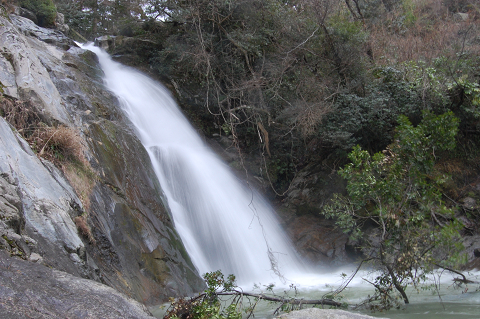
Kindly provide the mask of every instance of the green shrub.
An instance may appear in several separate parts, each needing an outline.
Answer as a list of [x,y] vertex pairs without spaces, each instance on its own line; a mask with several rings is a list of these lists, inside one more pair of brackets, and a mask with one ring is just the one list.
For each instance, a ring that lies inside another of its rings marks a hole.
[[336,194],[330,205],[325,206],[323,213],[327,218],[336,218],[336,223],[362,250],[366,258],[379,273],[373,284],[379,297],[380,304],[374,307],[389,308],[395,306],[394,290],[400,293],[405,303],[409,302],[406,292],[407,286],[414,286],[424,281],[434,266],[454,267],[464,263],[463,246],[459,238],[459,230],[463,227],[455,218],[455,209],[446,206],[442,196],[442,187],[448,179],[447,175],[435,171],[435,163],[447,151],[454,150],[459,121],[451,111],[439,116],[424,110],[422,121],[416,127],[404,116],[399,117],[394,142],[384,151],[371,155],[359,146],[354,147],[349,156],[351,163],[339,170],[339,174],[347,180],[347,196]]
[[37,17],[38,21],[38,25],[42,27],[50,27],[55,25],[55,20],[57,13],[56,8],[52,0],[20,0],[20,6],[24,8],[33,12]]

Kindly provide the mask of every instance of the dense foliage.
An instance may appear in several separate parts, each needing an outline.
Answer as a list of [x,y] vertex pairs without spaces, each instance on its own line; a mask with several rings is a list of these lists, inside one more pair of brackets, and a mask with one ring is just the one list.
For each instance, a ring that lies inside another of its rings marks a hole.
[[38,25],[44,27],[51,27],[55,25],[55,20],[57,13],[55,5],[52,0],[20,0],[20,6],[33,12],[36,16],[38,21]]
[[[89,39],[103,34],[132,36],[156,42],[153,51],[142,55],[152,71],[165,81],[171,82],[185,107],[192,104],[203,106],[203,115],[197,111],[188,114],[208,134],[231,135],[242,153],[257,152],[263,156],[264,168],[258,174],[267,179],[278,192],[286,190],[299,168],[314,160],[326,159],[331,162],[344,163],[351,148],[357,144],[373,152],[381,150],[391,143],[399,114],[403,114],[416,124],[420,121],[424,110],[430,110],[437,114],[452,110],[460,120],[460,136],[469,139],[478,131],[478,74],[480,67],[478,33],[479,9],[474,1],[392,0],[305,0],[281,1],[275,0],[187,1],[165,0],[56,0],[58,10],[64,13],[71,27]],[[455,12],[468,12],[468,16],[456,16]]]
[[325,207],[324,214],[328,217],[335,218],[338,226],[350,235],[351,239],[361,248],[366,257],[380,272],[373,283],[377,291],[377,297],[386,307],[396,304],[391,296],[394,288],[400,293],[404,301],[408,304],[408,298],[405,290],[408,285],[415,285],[424,280],[426,275],[436,266],[453,267],[463,260],[459,257],[464,246],[459,242],[461,225],[455,218],[453,209],[447,207],[442,197],[442,186],[449,177],[436,170],[435,165],[445,151],[454,149],[459,120],[450,112],[437,116],[430,112],[424,112],[422,121],[415,128],[406,117],[400,116],[394,142],[385,151],[377,153],[372,156],[357,145],[349,155],[351,162],[338,172],[348,181],[347,188],[348,196],[335,195],[333,203]]
[[80,1],[74,0],[54,0],[57,6],[58,11],[65,15],[65,21],[74,31],[72,32],[78,32],[87,39],[92,40],[96,37],[103,35],[116,35],[120,34],[132,36],[140,29],[139,24],[147,18],[142,8],[145,1],[139,0],[84,0]]
[[[274,0],[196,1],[152,0],[56,0],[59,12],[65,12],[67,23],[88,39],[104,34],[134,36],[159,42],[160,49],[148,55],[150,67],[162,79],[174,82],[179,93],[205,108],[213,117],[212,123],[202,123],[206,133],[233,134],[243,152],[253,151],[260,145],[270,166],[269,171],[279,187],[293,177],[296,167],[319,154],[345,154],[355,143],[376,152],[391,142],[398,115],[403,114],[418,123],[422,110],[427,109],[437,112],[470,108],[474,99],[464,83],[477,84],[475,77],[479,68],[477,32],[478,9],[474,1],[392,0],[349,0],[343,1],[323,0],[317,1],[305,0],[283,1]],[[468,20],[457,22],[454,12],[469,12]],[[462,124],[471,127],[473,121],[459,114]]]

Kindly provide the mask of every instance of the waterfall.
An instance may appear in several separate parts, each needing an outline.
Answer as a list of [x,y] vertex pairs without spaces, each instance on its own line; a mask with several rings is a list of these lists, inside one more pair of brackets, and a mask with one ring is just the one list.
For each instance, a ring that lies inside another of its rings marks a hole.
[[278,269],[286,278],[302,271],[303,267],[287,236],[279,226],[273,209],[259,194],[239,181],[222,161],[218,159],[204,143],[179,109],[171,95],[163,86],[139,72],[111,60],[107,53],[91,45],[83,47],[96,53],[105,74],[105,85],[119,98],[122,108],[136,128],[137,135],[147,150],[173,216],[175,226],[180,235],[188,253],[200,274],[220,269],[225,275],[234,274],[240,284],[259,282],[267,283],[277,279],[272,267],[272,260],[278,265]]

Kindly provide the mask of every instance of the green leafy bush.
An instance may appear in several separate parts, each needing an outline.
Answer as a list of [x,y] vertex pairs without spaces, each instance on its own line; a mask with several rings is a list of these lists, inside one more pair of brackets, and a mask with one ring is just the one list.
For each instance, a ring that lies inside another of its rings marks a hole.
[[36,14],[38,21],[38,25],[42,27],[50,27],[55,25],[55,20],[57,13],[55,5],[52,0],[20,0],[20,6],[26,9],[31,11]]
[[235,299],[227,305],[223,306],[218,297],[218,293],[233,291],[236,287],[234,275],[229,275],[226,280],[220,270],[213,272],[204,274],[204,278],[207,288],[204,293],[196,297],[187,299],[183,297],[172,304],[164,318],[165,319],[177,319],[181,318],[200,319],[208,319],[212,318],[217,319],[241,319],[242,315],[239,309],[239,301]]
[[398,116],[404,114],[413,119],[420,119],[421,111],[425,106],[417,89],[412,87],[409,82],[402,79],[404,73],[392,67],[385,67],[374,74],[371,83],[365,86],[363,94],[352,92],[341,93],[337,96],[333,108],[335,110],[326,115],[317,132],[326,147],[350,150],[355,144],[359,144],[364,148],[373,151],[378,151],[386,147],[392,140]]
[[458,129],[458,120],[451,111],[438,116],[425,110],[421,123],[415,127],[405,116],[400,116],[394,142],[385,151],[377,153],[372,156],[357,145],[349,155],[351,162],[338,172],[347,182],[348,196],[335,195],[332,203],[325,208],[323,214],[327,217],[336,219],[336,224],[345,232],[350,234],[351,238],[362,250],[366,257],[380,273],[375,279],[373,283],[382,306],[387,308],[395,306],[394,290],[400,294],[405,303],[409,302],[405,291],[408,285],[415,285],[423,281],[435,265],[451,267],[463,262],[461,253],[463,246],[459,240],[460,223],[456,221],[453,209],[446,206],[442,198],[441,188],[449,176],[435,172],[435,163],[444,151],[451,150],[455,147],[455,139]]

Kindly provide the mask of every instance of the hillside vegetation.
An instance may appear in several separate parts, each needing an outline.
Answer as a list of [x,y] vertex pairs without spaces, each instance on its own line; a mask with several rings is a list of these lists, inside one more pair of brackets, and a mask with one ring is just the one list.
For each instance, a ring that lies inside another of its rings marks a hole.
[[132,36],[153,43],[148,49],[132,47],[118,49],[119,54],[128,54],[137,49],[137,60],[130,63],[141,65],[172,86],[191,119],[207,134],[232,135],[242,153],[262,153],[265,162],[264,177],[281,196],[297,172],[309,162],[326,160],[336,169],[347,162],[347,155],[356,144],[371,152],[381,151],[392,142],[399,115],[405,115],[415,124],[419,123],[425,109],[439,115],[451,110],[460,121],[457,146],[446,163],[441,164],[444,170],[465,175],[470,170],[476,170],[479,121],[480,87],[478,83],[480,36],[479,29],[480,6],[474,0],[415,0],[277,1],[273,0],[203,1],[146,0],[85,1],[56,0],[57,10],[65,14],[67,23],[77,32],[90,39],[100,35]]

